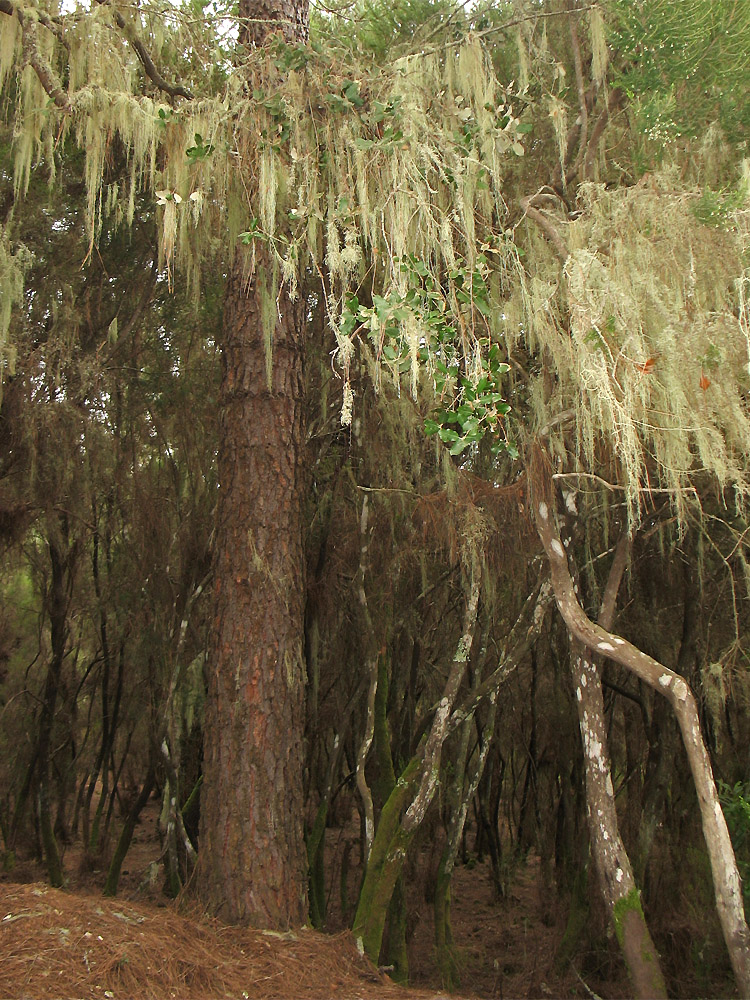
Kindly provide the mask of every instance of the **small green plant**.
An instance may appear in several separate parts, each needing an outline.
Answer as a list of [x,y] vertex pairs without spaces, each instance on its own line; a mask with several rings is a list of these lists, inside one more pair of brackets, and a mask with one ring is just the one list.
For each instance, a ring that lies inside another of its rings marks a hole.
[[194,136],[195,145],[186,149],[186,156],[193,164],[206,159],[213,153],[215,148],[213,144],[204,142],[203,136],[199,133],[195,133]]
[[750,914],[750,782],[738,782],[731,786],[720,780],[718,786],[719,796],[731,837],[743,886],[744,905],[746,914]]
[[716,191],[706,188],[693,208],[693,213],[697,220],[706,226],[723,226],[728,224],[734,212],[743,207],[747,196],[747,192],[742,184],[737,189],[724,191]]

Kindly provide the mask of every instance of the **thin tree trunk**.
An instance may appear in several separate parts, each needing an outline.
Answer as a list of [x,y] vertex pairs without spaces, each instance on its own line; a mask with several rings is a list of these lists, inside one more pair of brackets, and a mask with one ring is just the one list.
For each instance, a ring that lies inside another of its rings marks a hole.
[[50,538],[48,544],[51,568],[51,580],[48,595],[48,610],[50,622],[52,656],[48,667],[39,729],[38,772],[39,816],[42,843],[51,886],[60,887],[63,883],[63,870],[52,823],[49,791],[51,738],[63,660],[65,654],[67,603],[65,591],[65,577],[62,557],[56,542]]
[[[595,624],[586,615],[578,601],[563,545],[554,527],[551,505],[552,490],[548,475],[541,471],[542,495],[532,501],[538,531],[549,560],[552,583],[559,610],[574,638],[598,655],[604,655],[625,667],[655,690],[667,697],[676,715],[693,777],[701,813],[704,835],[712,870],[718,914],[738,987],[742,996],[750,996],[750,933],[745,920],[740,878],[725,819],[718,798],[710,761],[702,736],[695,698],[684,679],[628,642]],[[576,693],[580,699],[586,678],[582,675]],[[635,912],[630,906],[627,912]]]
[[[666,988],[657,952],[646,923],[630,860],[621,837],[614,796],[604,703],[599,663],[576,638],[571,639],[571,667],[584,754],[586,798],[591,851],[599,877],[602,893],[636,992],[639,997],[666,997]],[[605,589],[598,621],[603,627],[610,628],[614,619],[617,594],[626,565],[629,547],[627,534],[623,534],[618,542]]]
[[[383,808],[368,862],[352,931],[373,963],[379,960],[386,914],[396,882],[401,872],[408,847],[422,822],[437,789],[443,748],[449,729],[452,711],[465,673],[476,626],[480,589],[480,578],[477,553],[472,553],[471,583],[462,631],[445,685],[429,731],[399,780]],[[403,819],[399,814],[408,801]]]
[[477,745],[469,754],[469,740],[474,719],[465,719],[462,728],[458,752],[453,758],[454,768],[452,781],[446,793],[452,807],[446,842],[438,868],[433,906],[434,912],[434,929],[436,954],[443,984],[447,989],[452,990],[458,985],[459,969],[454,947],[451,923],[451,879],[464,830],[469,804],[473,800],[483,774],[489,749],[492,741],[497,710],[497,698],[491,697],[487,721]]
[[132,806],[124,823],[116,848],[109,866],[107,877],[102,895],[116,897],[122,865],[130,845],[138,818],[142,810],[145,806],[155,786],[155,775],[153,763],[150,763],[146,778],[139,794]]

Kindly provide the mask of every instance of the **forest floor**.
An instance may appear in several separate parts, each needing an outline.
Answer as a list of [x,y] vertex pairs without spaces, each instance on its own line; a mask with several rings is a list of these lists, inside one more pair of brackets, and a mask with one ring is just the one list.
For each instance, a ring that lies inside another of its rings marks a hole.
[[[125,862],[118,898],[106,899],[100,895],[105,872],[81,871],[80,854],[70,847],[64,860],[69,879],[65,892],[46,887],[41,867],[21,861],[13,872],[0,875],[0,998],[31,1000],[78,998],[177,1000],[232,998],[255,1000],[326,1000],[337,998],[422,1000],[444,998],[434,954],[431,904],[409,900],[411,986],[401,988],[359,955],[350,933],[322,934],[309,929],[286,935],[226,927],[206,917],[189,901],[170,902],[160,893],[164,875],[158,868],[157,803],[149,804]],[[541,883],[538,859],[532,857],[519,868],[503,901],[494,900],[488,867],[483,863],[457,867],[453,878],[452,923],[462,982],[454,996],[468,998],[628,997],[628,985],[617,959],[597,956],[596,964],[558,976],[553,963],[565,921]],[[332,904],[331,927],[343,921]],[[335,846],[331,847],[331,864],[335,869]]]

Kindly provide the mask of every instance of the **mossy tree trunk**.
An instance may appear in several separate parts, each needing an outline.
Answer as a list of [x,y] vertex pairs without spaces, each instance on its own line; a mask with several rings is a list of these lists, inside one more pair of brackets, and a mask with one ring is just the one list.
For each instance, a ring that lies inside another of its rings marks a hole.
[[480,591],[480,576],[477,553],[473,553],[471,578],[463,628],[441,697],[428,733],[400,778],[382,810],[369,858],[352,931],[372,961],[378,962],[386,916],[395,885],[403,867],[408,847],[421,824],[438,787],[443,746],[448,735],[451,714],[463,680],[476,626]]
[[406,855],[406,851],[417,828],[406,831],[401,821],[401,814],[412,798],[421,778],[422,754],[418,752],[403,771],[382,810],[369,858],[353,924],[353,934],[371,960],[377,963],[380,953],[386,916],[396,882],[401,872]]

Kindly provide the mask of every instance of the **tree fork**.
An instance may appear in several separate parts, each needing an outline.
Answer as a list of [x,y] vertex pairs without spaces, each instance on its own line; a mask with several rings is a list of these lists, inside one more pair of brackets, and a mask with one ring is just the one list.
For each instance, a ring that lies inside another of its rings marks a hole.
[[538,532],[549,561],[553,588],[560,613],[574,637],[593,652],[604,655],[623,666],[668,699],[677,718],[698,797],[704,836],[711,865],[718,915],[740,995],[750,997],[750,931],[745,920],[740,879],[735,856],[717,793],[710,761],[703,739],[694,695],[683,678],[627,641],[591,621],[579,604],[570,573],[565,550],[553,524],[553,495],[551,481],[543,455],[536,455],[531,502]]

